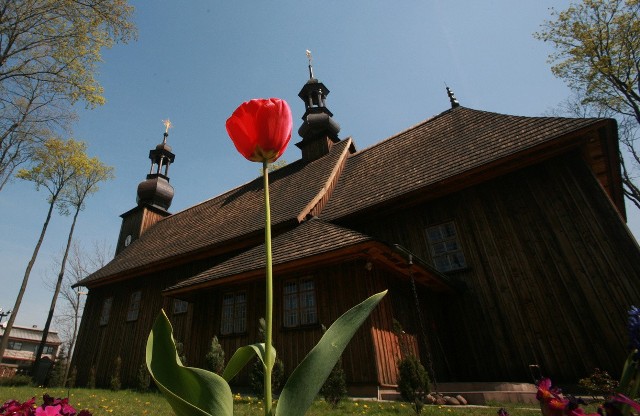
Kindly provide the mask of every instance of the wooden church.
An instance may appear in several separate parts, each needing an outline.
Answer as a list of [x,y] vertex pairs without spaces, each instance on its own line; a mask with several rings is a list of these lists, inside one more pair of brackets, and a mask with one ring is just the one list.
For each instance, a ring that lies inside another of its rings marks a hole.
[[[339,138],[339,126],[325,104],[329,90],[312,75],[299,94],[306,108],[299,131],[301,158],[270,174],[274,261],[274,343],[288,375],[321,337],[322,329],[355,304],[384,289],[390,290],[344,352],[342,361],[350,391],[364,393],[397,384],[396,360],[408,350],[418,354],[434,381],[531,381],[531,365],[558,381],[574,382],[600,368],[618,375],[627,353],[626,316],[628,308],[640,298],[640,251],[625,222],[616,121],[597,118],[519,117],[461,107],[449,90],[451,108],[359,152],[351,138]],[[144,358],[147,336],[161,308],[168,314],[189,366],[202,367],[213,336],[218,336],[228,358],[238,347],[260,341],[258,322],[264,311],[263,189],[261,177],[175,214],[168,213],[174,192],[167,173],[175,154],[165,140],[150,152],[152,171],[138,187],[137,206],[124,214],[114,260],[79,283],[89,291],[73,360],[80,386],[95,372],[98,385],[107,386],[117,357],[122,358],[122,384],[132,387]],[[239,386],[247,383],[247,374],[234,381]]]

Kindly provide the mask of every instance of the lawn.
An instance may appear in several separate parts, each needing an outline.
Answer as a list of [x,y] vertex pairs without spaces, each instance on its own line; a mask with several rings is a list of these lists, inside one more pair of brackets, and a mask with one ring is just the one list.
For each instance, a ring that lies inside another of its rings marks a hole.
[[[20,387],[0,387],[0,404],[12,398],[23,402],[35,396],[37,404],[42,404],[41,396],[45,393],[55,397],[65,397],[69,396],[71,405],[78,409],[88,409],[96,416],[116,415],[121,416],[145,415],[162,416],[173,416],[171,409],[162,396],[157,393],[142,393],[126,390],[115,392],[109,390],[75,389],[70,390],[58,388]],[[307,416],[370,415],[380,416],[395,415],[411,415],[415,414],[408,404],[399,402],[381,402],[366,400],[349,400],[341,403],[337,409],[333,409],[321,400],[317,400],[307,414]],[[511,416],[526,416],[541,415],[540,411],[535,405],[525,404],[494,404],[490,406],[475,407],[435,406],[426,406],[421,414],[426,416],[443,415],[495,416],[500,407],[506,408]],[[261,416],[264,410],[261,401],[252,397],[235,395],[234,400],[234,407],[235,415],[242,416]]]

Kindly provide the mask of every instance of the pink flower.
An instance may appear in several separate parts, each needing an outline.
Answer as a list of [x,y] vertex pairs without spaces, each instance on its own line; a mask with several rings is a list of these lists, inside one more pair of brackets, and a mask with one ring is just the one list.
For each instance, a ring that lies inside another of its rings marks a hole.
[[60,415],[60,411],[62,407],[61,405],[58,405],[54,406],[38,407],[36,410],[36,416],[58,416]]
[[286,101],[276,98],[255,99],[242,103],[226,121],[226,129],[236,148],[244,157],[251,161],[258,162],[273,162],[281,156],[290,141],[292,126],[292,117],[290,108]]

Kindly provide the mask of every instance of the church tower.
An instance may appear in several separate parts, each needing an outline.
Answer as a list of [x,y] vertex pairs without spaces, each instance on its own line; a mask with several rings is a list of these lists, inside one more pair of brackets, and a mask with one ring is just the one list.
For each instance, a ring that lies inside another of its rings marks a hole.
[[329,93],[328,88],[314,77],[310,51],[307,51],[307,56],[309,60],[309,79],[297,95],[304,101],[306,110],[302,117],[303,123],[298,130],[298,134],[302,137],[302,141],[295,144],[302,150],[302,159],[306,161],[311,161],[328,154],[333,144],[339,142],[338,133],[341,130],[339,124],[332,119],[333,115],[326,106],[326,98]]
[[116,248],[116,255],[137,239],[150,227],[171,214],[166,210],[170,207],[174,194],[174,189],[169,183],[168,171],[175,158],[171,148],[167,143],[168,131],[171,126],[170,120],[165,120],[166,128],[162,142],[149,152],[149,158],[151,162],[151,167],[146,179],[139,184],[137,190],[137,206],[122,215],[122,225]]

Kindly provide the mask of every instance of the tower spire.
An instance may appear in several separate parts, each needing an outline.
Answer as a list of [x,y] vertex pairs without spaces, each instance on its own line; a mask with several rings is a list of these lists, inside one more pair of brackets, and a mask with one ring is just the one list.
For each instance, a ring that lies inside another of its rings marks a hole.
[[169,129],[173,126],[169,119],[163,121],[165,128],[162,142],[149,152],[149,158],[151,161],[151,167],[145,181],[141,182],[138,186],[137,193],[137,201],[138,205],[148,204],[161,209],[166,210],[170,207],[174,193],[174,189],[169,183],[168,173],[170,164],[174,162],[175,158],[171,148],[167,143]]
[[455,108],[460,106],[460,105],[454,94],[450,88],[445,84],[447,93],[448,96],[451,104],[451,108]]
[[333,120],[333,115],[326,106],[326,98],[329,93],[329,89],[315,78],[313,72],[311,51],[307,50],[306,54],[308,61],[309,74],[310,78],[302,88],[298,95],[304,101],[306,111],[302,117],[303,123],[298,130],[298,134],[302,137],[302,141],[296,144],[302,151],[303,160],[309,161],[314,160],[328,153],[333,143],[339,142],[338,134],[340,127],[338,123]]

